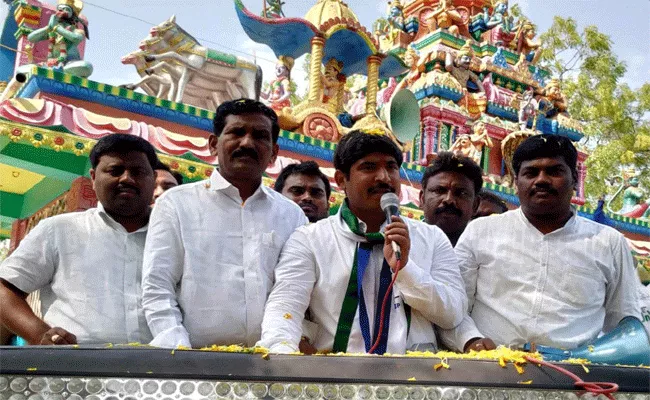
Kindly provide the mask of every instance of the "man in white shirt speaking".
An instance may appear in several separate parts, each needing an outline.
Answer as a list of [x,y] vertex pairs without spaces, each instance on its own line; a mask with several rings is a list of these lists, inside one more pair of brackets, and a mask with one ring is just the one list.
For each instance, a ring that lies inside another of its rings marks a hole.
[[[90,173],[99,203],[97,208],[55,216],[41,221],[23,240],[15,251],[0,265],[0,319],[2,324],[31,344],[88,344],[148,342],[152,339],[141,306],[142,257],[155,181],[154,167],[159,163],[153,146],[144,139],[132,135],[112,134],[99,140],[90,153],[91,168]],[[25,300],[27,294],[40,289],[43,320],[36,317]]]
[[[312,320],[319,328],[314,337],[309,338],[317,350],[323,352],[402,353],[416,345],[425,344],[435,347],[434,323],[448,329],[460,323],[466,310],[467,300],[453,250],[448,240],[439,228],[393,216],[389,225],[385,225],[386,218],[379,201],[386,192],[399,193],[402,153],[388,136],[352,131],[342,138],[334,154],[335,178],[338,185],[347,194],[338,214],[297,230],[286,243],[276,270],[276,282],[266,306],[260,345],[281,353],[297,351],[302,332],[301,322],[308,307]],[[392,242],[401,248],[401,258],[399,263]],[[390,283],[397,272],[397,277],[391,292]],[[382,310],[383,298],[389,299]]]
[[214,135],[210,135],[209,144],[212,154],[218,156],[219,166],[207,180],[172,188],[159,197],[153,210],[144,256],[143,303],[148,323],[154,338],[152,345],[166,348],[238,344],[253,346],[260,338],[264,305],[272,286],[274,271],[282,246],[296,228],[307,223],[304,213],[295,203],[262,184],[262,176],[267,166],[275,160],[278,150],[279,125],[275,112],[258,101],[243,99],[223,103],[218,107],[214,121]]
[[528,342],[562,348],[574,348],[595,339],[601,331],[609,332],[626,316],[640,317],[636,290],[638,283],[632,256],[623,235],[611,228],[578,216],[570,204],[577,182],[577,151],[568,138],[555,135],[535,135],[525,140],[514,152],[513,165],[521,208],[501,214],[477,219],[469,224],[455,247],[469,300],[470,317],[466,317],[461,325],[450,332],[443,332],[444,342],[461,351],[491,349],[496,345],[520,346]]

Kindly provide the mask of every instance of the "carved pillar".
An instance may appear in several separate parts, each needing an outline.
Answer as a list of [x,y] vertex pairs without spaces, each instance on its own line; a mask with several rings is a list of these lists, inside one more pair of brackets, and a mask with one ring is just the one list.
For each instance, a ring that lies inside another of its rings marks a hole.
[[439,134],[438,132],[439,142],[438,151],[448,151],[451,145],[450,140],[450,127],[441,122],[440,122],[438,126],[439,126]]
[[323,50],[325,43],[325,38],[316,35],[311,42],[311,58],[309,75],[310,73],[310,82],[308,96],[308,102],[311,103],[319,102],[322,91],[321,65],[323,60]]
[[382,57],[377,55],[372,55],[367,59],[368,67],[367,92],[366,99],[366,113],[369,115],[376,115],[377,99],[378,88],[379,72],[379,67],[382,61]]
[[436,145],[437,125],[437,121],[432,117],[428,116],[423,119],[423,126],[424,138],[422,152],[419,158],[426,158],[426,155],[436,153]]

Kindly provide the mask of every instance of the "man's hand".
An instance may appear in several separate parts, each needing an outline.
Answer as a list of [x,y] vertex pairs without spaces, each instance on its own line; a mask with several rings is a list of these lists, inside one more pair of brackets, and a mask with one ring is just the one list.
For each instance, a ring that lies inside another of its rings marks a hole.
[[474,338],[470,340],[465,344],[464,352],[467,353],[472,350],[477,351],[488,350],[492,350],[496,349],[496,344],[491,339],[487,338]]
[[62,328],[55,327],[46,331],[42,336],[41,340],[40,345],[70,345],[77,344],[77,339],[75,335],[67,331]]
[[402,219],[396,216],[391,216],[391,224],[387,225],[384,234],[385,238],[385,242],[383,250],[385,258],[394,272],[398,271],[397,267],[398,261],[395,253],[393,250],[391,242],[395,242],[400,248],[401,253],[400,264],[400,269],[404,267],[407,264],[410,250],[410,238],[407,225]]
[[310,343],[308,338],[304,336],[303,336],[299,344],[299,348],[300,352],[306,355],[311,355],[316,354],[318,350]]

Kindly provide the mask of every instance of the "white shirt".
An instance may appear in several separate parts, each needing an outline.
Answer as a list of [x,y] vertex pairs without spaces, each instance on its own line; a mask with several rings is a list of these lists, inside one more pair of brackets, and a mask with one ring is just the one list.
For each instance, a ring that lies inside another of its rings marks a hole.
[[146,226],[130,234],[106,213],[99,203],[97,208],[55,216],[42,220],[21,242],[19,246],[0,266],[0,277],[27,294],[40,289],[43,320],[52,327],[60,327],[76,335],[78,343],[92,344],[141,342],[146,344],[152,339],[142,310],[141,297],[142,258],[147,230]]
[[[267,303],[262,328],[262,339],[259,344],[276,352],[296,352],[302,331],[301,324],[305,310],[309,307],[312,321],[320,327],[314,338],[310,337],[312,344],[320,351],[332,349],[343,302],[351,273],[357,241],[355,236],[339,214],[298,229],[286,244],[276,270],[276,283]],[[388,353],[403,353],[413,345],[425,343],[437,344],[432,323],[449,329],[460,323],[467,308],[466,296],[453,249],[444,233],[439,228],[416,221],[405,219],[409,229],[411,248],[408,262],[399,273],[394,287],[387,349]],[[379,288],[378,284],[384,257],[382,246],[375,246],[362,281],[365,302],[372,336]],[[347,352],[365,353],[366,349],[359,325],[358,306],[348,343]],[[407,341],[407,327],[403,301],[412,307],[411,326]],[[360,220],[363,230],[366,226]]]
[[461,350],[467,341],[475,337],[489,337],[498,345],[520,346],[528,342],[563,348],[574,348],[596,338],[601,331],[609,332],[626,316],[639,316],[636,285],[638,280],[632,256],[623,235],[611,228],[575,215],[562,228],[545,235],[535,228],[519,209],[502,214],[478,219],[470,223],[459,240],[455,249],[469,299],[470,318],[466,317],[461,325],[451,332],[442,332],[442,337],[446,344]]
[[229,183],[215,170],[209,180],[179,186],[164,193],[157,201],[151,217],[149,233],[145,248],[143,286],[143,305],[154,339],[152,345],[162,347],[224,345],[235,344],[254,345],[260,338],[264,305],[273,283],[273,273],[283,244],[296,228],[307,223],[304,213],[295,203],[263,185],[243,204],[238,189]]

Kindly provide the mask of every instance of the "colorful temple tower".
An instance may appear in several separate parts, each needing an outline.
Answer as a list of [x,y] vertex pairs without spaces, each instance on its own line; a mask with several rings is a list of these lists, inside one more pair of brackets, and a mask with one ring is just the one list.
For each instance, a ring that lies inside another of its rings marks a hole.
[[[265,78],[272,83],[269,91],[262,91],[261,69],[252,61],[207,48],[172,18],[150,29],[122,61],[135,67],[142,79],[118,87],[91,80],[92,66],[83,58],[89,24],[83,15],[83,3],[78,0],[59,0],[55,6],[39,0],[0,2],[3,9],[0,56],[0,78],[6,87],[0,96],[0,237],[11,237],[14,248],[34,224],[46,216],[93,207],[95,200],[88,178],[89,152],[97,138],[117,132],[144,136],[158,149],[160,158],[190,181],[207,178],[217,161],[206,149],[216,106],[223,101],[240,97],[262,97],[278,111],[283,128],[278,142],[281,149],[277,162],[267,170],[265,184],[269,185],[286,164],[310,158],[318,162],[325,174],[333,178],[332,157],[337,141],[351,129],[359,128],[391,136],[404,151],[406,161],[402,166],[402,211],[405,216],[419,218],[419,191],[423,170],[439,151],[453,150],[474,158],[485,170],[485,188],[498,194],[514,208],[519,204],[508,168],[509,158],[520,139],[541,132],[564,135],[577,142],[582,136],[581,126],[566,113],[567,105],[559,83],[536,64],[540,45],[530,21],[513,21],[507,13],[507,0],[440,0],[390,1],[386,16],[369,29],[362,26],[353,11],[341,0],[313,0],[314,5],[304,18],[287,16],[281,2],[269,1],[261,16],[249,11],[241,0],[234,0],[234,10],[249,37],[272,48],[279,61],[276,77]],[[607,222],[638,242],[639,261],[648,264],[644,251],[650,228],[647,221],[606,212]],[[297,105],[288,101],[290,72],[296,58],[310,53],[309,86],[305,99]],[[584,162],[589,154],[580,150],[580,186],[574,201],[581,215],[594,219],[594,210],[584,206]],[[53,33],[52,42],[46,27],[57,12],[64,16],[61,26],[66,32]],[[333,211],[344,196],[333,184]],[[353,76],[355,85],[345,84]]]

